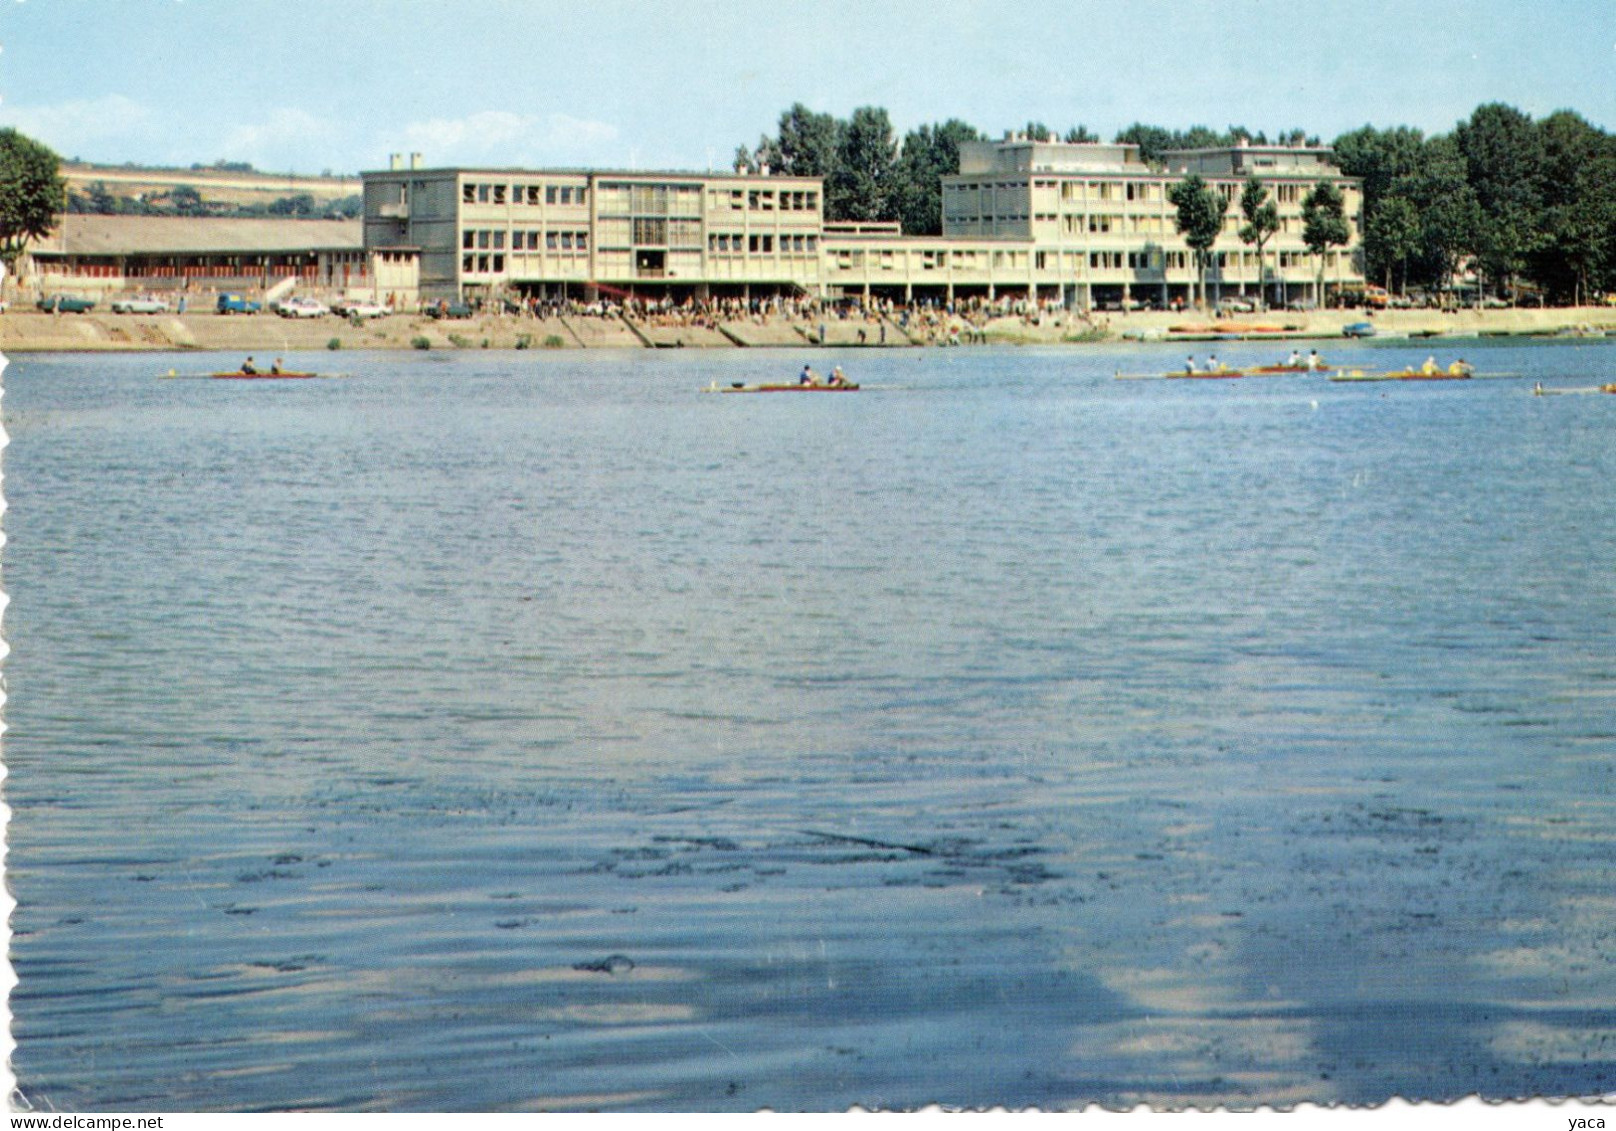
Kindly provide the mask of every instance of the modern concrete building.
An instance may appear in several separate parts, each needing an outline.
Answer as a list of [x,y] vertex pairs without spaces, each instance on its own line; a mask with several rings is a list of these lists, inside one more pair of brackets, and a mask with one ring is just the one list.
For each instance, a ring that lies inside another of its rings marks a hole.
[[[684,297],[775,294],[947,301],[1012,296],[1084,310],[1187,301],[1196,282],[1194,255],[1176,231],[1168,189],[1191,172],[1199,174],[1231,202],[1207,277],[1217,293],[1257,293],[1275,302],[1313,286],[1319,266],[1302,241],[1302,200],[1317,182],[1329,179],[1343,192],[1352,239],[1323,258],[1326,283],[1360,287],[1361,193],[1357,182],[1340,174],[1328,149],[1256,146],[1170,152],[1164,168],[1146,165],[1135,146],[1038,142],[1012,137],[962,146],[960,173],[942,178],[942,236],[904,237],[895,224],[826,222],[820,179],[761,175],[425,168],[395,158],[389,171],[364,173],[364,244],[369,254],[395,256],[401,287],[408,281],[410,258],[419,253],[418,295],[427,299],[521,295],[589,297],[597,293]],[[1268,183],[1282,222],[1258,264],[1256,250],[1239,240],[1239,198],[1248,174]]]
[[711,295],[819,291],[824,234],[821,181],[815,178],[571,170],[476,169],[403,167],[396,158],[392,170],[364,173],[364,244],[371,252],[419,252],[419,295],[426,300],[496,296],[581,297],[598,292],[704,298]]
[[[1270,303],[1315,283],[1318,267],[1302,239],[1302,201],[1320,180],[1330,180],[1342,193],[1352,239],[1326,254],[1323,265],[1326,283],[1361,287],[1361,191],[1358,182],[1341,174],[1327,149],[1262,146],[1170,151],[1162,168],[1147,166],[1134,145],[1043,142],[1010,136],[1002,141],[963,144],[959,174],[943,178],[943,234],[950,239],[990,239],[1025,245],[1030,286],[1060,288],[1064,304],[1086,309],[1142,301],[1160,305],[1187,297],[1195,278],[1194,255],[1175,230],[1176,209],[1167,191],[1191,173],[1200,175],[1228,201],[1223,232],[1215,246],[1207,279],[1218,291],[1246,293],[1262,289]],[[1260,266],[1255,248],[1240,241],[1240,197],[1248,174],[1263,180],[1279,210],[1281,228],[1267,243]]]

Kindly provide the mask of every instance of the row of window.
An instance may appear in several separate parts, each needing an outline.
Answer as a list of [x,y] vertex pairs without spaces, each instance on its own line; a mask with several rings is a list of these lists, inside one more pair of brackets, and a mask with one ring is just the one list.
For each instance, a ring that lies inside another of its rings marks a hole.
[[[1052,190],[1058,187],[1062,201],[1092,200],[1160,203],[1165,199],[1164,184],[1157,182],[1100,182],[1036,180],[1031,183],[1034,188]],[[990,195],[996,190],[1001,193],[1026,193],[1028,181],[996,183],[946,184],[944,194],[959,197],[966,193],[979,191]],[[1305,186],[1294,183],[1282,183],[1269,186],[1279,204],[1299,204],[1305,194]],[[1234,200],[1243,189],[1243,182],[1224,181],[1215,183],[1216,190],[1227,199]]]
[[[541,234],[544,241],[544,247],[550,250],[587,250],[589,243],[588,230],[563,230],[516,229],[509,233],[511,250],[539,250]],[[506,248],[507,232],[503,229],[465,229],[462,233],[462,251],[487,250],[502,251]]]
[[548,205],[586,205],[588,198],[588,188],[581,185],[562,185],[538,183],[469,182],[462,184],[462,204],[480,204],[537,206],[542,203]]
[[819,192],[811,190],[736,189],[715,189],[710,192],[709,206],[715,210],[748,211],[817,212],[819,208]]
[[[1063,263],[1067,270],[1076,272],[1085,265],[1092,271],[1120,270],[1185,272],[1194,266],[1189,252],[1155,249],[1147,251],[1035,251],[1032,262],[1038,271],[1053,270]],[[1018,270],[1028,266],[1028,253],[1023,250],[964,251],[920,251],[918,269],[923,272],[952,268],[957,271]],[[842,271],[878,270],[895,272],[904,266],[903,253],[897,251],[840,249],[835,252],[833,268]],[[1254,252],[1219,252],[1210,257],[1209,264],[1221,268],[1240,268],[1252,273],[1258,265]],[[1306,252],[1282,252],[1278,265],[1286,270],[1314,266]],[[1332,269],[1342,262],[1341,252],[1331,252],[1325,262]]]
[[[717,254],[773,254],[776,247],[776,236],[769,234],[716,233],[709,236],[708,251]],[[804,254],[818,252],[818,239],[814,234],[796,235],[780,234],[778,238],[778,247],[781,254]]]

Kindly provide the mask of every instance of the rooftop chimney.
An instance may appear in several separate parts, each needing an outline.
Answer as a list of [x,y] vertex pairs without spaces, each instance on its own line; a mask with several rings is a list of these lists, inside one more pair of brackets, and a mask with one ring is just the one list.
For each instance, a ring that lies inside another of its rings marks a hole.
[[410,170],[419,170],[422,166],[422,154],[418,152],[410,153]]
[[403,169],[403,159],[402,154],[394,153],[389,155],[389,167],[390,171],[398,171]]

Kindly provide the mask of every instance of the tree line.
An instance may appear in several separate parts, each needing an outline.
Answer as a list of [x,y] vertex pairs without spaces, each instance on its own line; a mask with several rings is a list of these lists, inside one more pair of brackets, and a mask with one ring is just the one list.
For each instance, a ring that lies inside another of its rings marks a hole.
[[1365,205],[1365,274],[1397,290],[1409,285],[1443,285],[1461,260],[1472,260],[1486,282],[1511,290],[1532,288],[1551,300],[1580,302],[1595,294],[1616,291],[1616,138],[1571,111],[1559,111],[1539,121],[1508,105],[1493,103],[1480,106],[1450,133],[1428,138],[1407,126],[1381,130],[1366,126],[1338,137],[1333,146],[1343,172],[1362,179]]
[[[1569,110],[1536,121],[1515,108],[1495,103],[1480,106],[1449,134],[1426,137],[1418,129],[1362,127],[1331,142],[1342,173],[1363,180],[1365,274],[1392,289],[1445,286],[1462,262],[1475,263],[1485,282],[1499,288],[1536,290],[1554,301],[1584,301],[1591,295],[1616,291],[1616,138]],[[960,144],[987,136],[959,118],[912,129],[899,141],[884,108],[863,106],[844,120],[796,104],[782,113],[776,133],[735,151],[735,168],[824,178],[826,219],[833,221],[897,221],[907,235],[935,235],[941,232],[941,175],[958,173]],[[1219,132],[1201,125],[1179,130],[1137,122],[1115,134],[1114,142],[1138,145],[1142,160],[1159,169],[1168,150],[1225,147],[1239,143],[1318,146],[1321,139],[1300,129],[1283,130],[1272,137],[1236,125]],[[1313,239],[1303,237],[1313,251],[1343,242],[1341,222],[1327,196],[1314,201]],[[1080,124],[1061,133],[1033,120],[1021,132],[1033,140],[1099,141],[1096,135]]]

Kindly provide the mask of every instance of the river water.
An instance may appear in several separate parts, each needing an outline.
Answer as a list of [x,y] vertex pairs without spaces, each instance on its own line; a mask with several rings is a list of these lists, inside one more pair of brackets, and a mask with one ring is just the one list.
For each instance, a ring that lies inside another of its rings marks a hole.
[[[29,1104],[62,1110],[799,1109],[918,1105],[1233,1104],[1612,1093],[1616,1072],[1616,396],[1531,397],[1530,390],[1616,380],[1616,344],[1465,345],[1476,382],[1344,384],[1297,376],[1231,381],[1115,380],[1180,363],[1184,347],[850,351],[834,357],[865,390],[838,396],[707,396],[708,382],[790,378],[806,358],[787,351],[311,354],[290,362],[351,371],[342,381],[157,380],[238,360],[194,355],[28,356],[5,371],[5,621],[16,1077]],[[1326,345],[1331,361],[1380,369],[1423,360],[1429,347]],[[1274,347],[1222,343],[1225,361],[1273,360]]]

